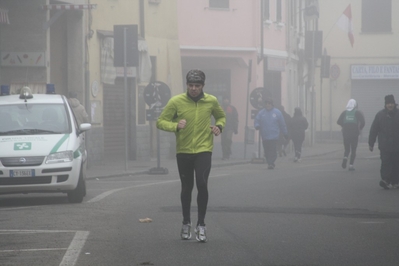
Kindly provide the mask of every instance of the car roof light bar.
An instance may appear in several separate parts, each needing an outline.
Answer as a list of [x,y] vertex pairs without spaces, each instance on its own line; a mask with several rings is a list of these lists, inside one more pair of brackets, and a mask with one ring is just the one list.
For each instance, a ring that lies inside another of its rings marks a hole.
[[10,95],[10,86],[8,85],[1,85],[1,89],[0,96]]
[[19,98],[21,99],[25,99],[26,102],[26,99],[30,99],[34,97],[33,96],[29,87],[26,86],[22,88],[21,87],[20,96]]

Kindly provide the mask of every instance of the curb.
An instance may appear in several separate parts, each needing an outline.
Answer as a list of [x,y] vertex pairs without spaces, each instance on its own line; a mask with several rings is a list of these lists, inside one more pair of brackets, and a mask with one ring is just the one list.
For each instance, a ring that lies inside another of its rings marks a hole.
[[[142,175],[149,174],[149,170],[140,170],[142,171],[138,171],[118,172],[120,173],[102,175],[87,177],[84,179],[88,180],[117,177],[130,176]],[[237,165],[252,164],[251,160],[247,160],[243,161],[239,161],[225,162],[216,163],[212,164],[212,167],[223,167]],[[336,152],[341,151],[341,149],[337,150],[329,151],[322,153],[307,155],[301,156],[304,158],[309,158],[321,156]]]
[[[103,175],[87,177],[86,176],[85,180],[89,180],[105,178],[117,177],[128,176],[133,176],[137,175],[150,174],[149,171],[150,170],[144,170],[142,171],[135,171],[127,172],[112,174]],[[249,161],[237,161],[233,162],[221,163],[212,164],[212,167],[221,167],[237,165],[245,164],[249,164],[251,162]]]

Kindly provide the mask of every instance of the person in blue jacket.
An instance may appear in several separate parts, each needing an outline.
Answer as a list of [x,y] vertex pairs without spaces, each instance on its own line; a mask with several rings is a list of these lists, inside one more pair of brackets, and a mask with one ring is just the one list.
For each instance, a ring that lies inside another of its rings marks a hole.
[[268,165],[268,169],[275,169],[275,162],[277,158],[277,144],[279,137],[281,131],[284,137],[284,138],[288,139],[288,134],[287,127],[285,123],[284,118],[281,112],[276,108],[274,108],[273,101],[271,98],[266,98],[264,101],[265,108],[261,109],[256,116],[254,122],[254,126],[256,130],[260,130],[261,137],[264,150],[264,154]]

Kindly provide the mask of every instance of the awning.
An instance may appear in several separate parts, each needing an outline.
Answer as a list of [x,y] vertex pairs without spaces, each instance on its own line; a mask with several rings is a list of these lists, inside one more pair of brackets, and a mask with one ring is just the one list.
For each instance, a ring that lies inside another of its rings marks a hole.
[[48,4],[68,4],[77,5],[86,4],[87,0],[50,0],[50,3]]
[[8,10],[6,9],[1,9],[0,7],[0,24],[10,24],[8,14]]
[[48,5],[43,5],[40,7],[44,10],[73,10],[92,9],[96,9],[97,5],[95,4],[88,4],[84,5],[84,4],[79,5],[65,4],[52,4]]
[[87,10],[96,9],[97,5],[95,4],[50,4],[48,5],[43,5],[40,7],[44,10],[57,10],[54,15],[50,18],[50,20],[43,23],[43,29],[46,30],[62,15],[62,13],[67,11],[68,10]]

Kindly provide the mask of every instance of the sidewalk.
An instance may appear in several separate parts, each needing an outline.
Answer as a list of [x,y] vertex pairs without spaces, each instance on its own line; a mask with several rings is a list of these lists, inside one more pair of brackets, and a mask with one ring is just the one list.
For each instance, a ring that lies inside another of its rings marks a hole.
[[[127,171],[125,170],[126,166],[125,160],[111,161],[107,161],[100,165],[91,165],[87,170],[86,179],[90,179],[111,177],[131,175],[148,174],[150,169],[157,168],[158,161],[154,159],[143,161],[127,161]],[[323,155],[339,151],[343,151],[343,144],[339,142],[334,142],[330,143],[316,143],[310,147],[303,147],[302,151],[303,155],[303,158]],[[234,158],[229,160],[223,160],[220,158],[214,157],[212,163],[212,167],[221,167],[240,164],[248,164],[251,162],[251,158],[241,159]],[[176,159],[161,159],[160,164],[160,168],[165,168],[169,170],[177,170]],[[293,159],[293,154],[291,151],[287,156]]]

